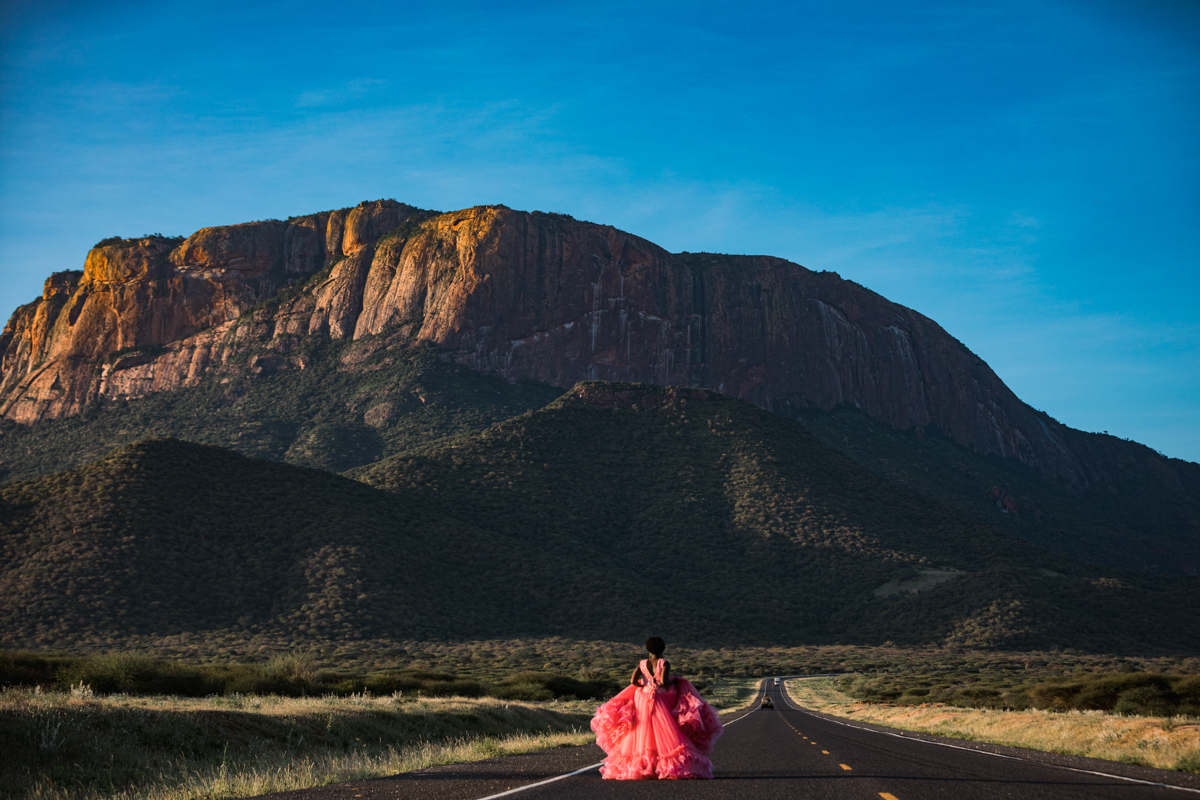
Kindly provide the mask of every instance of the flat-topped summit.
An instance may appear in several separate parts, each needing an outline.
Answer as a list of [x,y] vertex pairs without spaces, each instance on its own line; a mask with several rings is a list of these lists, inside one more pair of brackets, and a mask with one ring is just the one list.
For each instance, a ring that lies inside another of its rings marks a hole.
[[[589,378],[711,388],[779,413],[849,404],[899,429],[935,426],[967,447],[1013,458],[1076,482],[1079,469],[1057,423],[1022,404],[981,360],[932,321],[832,273],[817,273],[778,258],[666,252],[652,243],[614,228],[563,217],[487,205],[436,215],[391,200],[315,215],[202,229],[182,241],[157,237],[101,243],[88,254],[81,280],[16,311],[0,341],[0,414],[25,423],[71,415],[97,397],[129,397],[190,385],[205,371],[252,347],[286,348],[288,337],[312,335],[357,339],[399,329],[450,352],[460,363],[510,379],[529,378],[564,387]],[[123,374],[98,362],[110,353],[142,344],[165,348],[160,356]],[[287,301],[242,317],[285,287],[321,272]]]

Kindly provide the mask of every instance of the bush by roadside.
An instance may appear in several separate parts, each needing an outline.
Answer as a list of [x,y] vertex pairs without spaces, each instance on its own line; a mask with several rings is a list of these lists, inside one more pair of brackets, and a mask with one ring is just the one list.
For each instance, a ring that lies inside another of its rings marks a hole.
[[162,660],[139,654],[117,653],[88,656],[60,656],[0,650],[0,687],[41,687],[45,690],[69,692],[73,687],[86,687],[96,694],[115,693],[193,697],[217,695],[276,695],[294,697],[318,695],[350,695],[366,693],[375,696],[450,697],[489,697],[525,701],[604,698],[619,690],[620,684],[595,674],[584,680],[551,672],[525,671],[493,681],[465,679],[448,672],[385,669],[366,673],[348,673],[320,668],[309,653],[283,654],[258,664],[198,665]]
[[1134,716],[1200,716],[1200,675],[1167,674],[1140,672],[1091,673],[1036,679],[1024,679],[1012,672],[992,675],[967,674],[854,676],[840,679],[838,689],[857,700],[912,705],[936,703],[965,708],[983,708],[1013,711],[1031,709],[1058,711],[1101,711]]

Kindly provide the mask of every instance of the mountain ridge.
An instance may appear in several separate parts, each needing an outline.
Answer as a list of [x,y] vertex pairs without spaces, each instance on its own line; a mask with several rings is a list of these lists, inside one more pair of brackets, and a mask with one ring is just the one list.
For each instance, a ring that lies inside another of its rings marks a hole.
[[[130,636],[265,636],[290,642],[557,635],[626,639],[667,623],[678,638],[700,642],[884,643],[1002,648],[1071,647],[1104,652],[1183,652],[1200,638],[1194,618],[1177,612],[1196,603],[1196,582],[1096,566],[1033,547],[887,482],[820,442],[799,423],[702,389],[585,382],[545,408],[428,444],[354,471],[355,480],[174,440],[154,440],[129,446],[88,467],[0,487],[0,601],[7,621],[4,646],[48,646],[85,638],[117,643]],[[946,573],[930,584],[925,570]]]

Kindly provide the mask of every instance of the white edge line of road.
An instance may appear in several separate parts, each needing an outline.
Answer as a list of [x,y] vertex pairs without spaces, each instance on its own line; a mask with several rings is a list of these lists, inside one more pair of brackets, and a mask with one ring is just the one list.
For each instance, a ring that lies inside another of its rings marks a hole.
[[[1076,768],[1044,762],[1018,756],[997,753],[912,737],[901,734],[867,728],[841,721],[825,714],[821,719],[862,731],[900,738],[904,738],[908,741],[940,746],[963,751],[1005,759],[1021,761],[1053,768],[1116,779],[1129,782],[1172,789],[1196,794],[1200,794],[1200,790],[1192,788],[1139,779],[1097,771]],[[785,686],[781,686],[784,701],[789,707],[802,713],[812,714],[812,711],[792,704]]]
[[491,800],[515,794],[527,790],[546,785],[560,780],[584,773],[599,767],[604,762],[600,762],[574,771],[535,783],[515,788],[496,794],[490,795],[479,800]]
[[[512,795],[524,791],[542,786],[587,772],[602,766],[603,762],[598,763],[561,775],[541,781],[487,796],[478,800],[491,800]],[[753,708],[741,716],[722,724],[723,728],[748,716],[758,709]]]

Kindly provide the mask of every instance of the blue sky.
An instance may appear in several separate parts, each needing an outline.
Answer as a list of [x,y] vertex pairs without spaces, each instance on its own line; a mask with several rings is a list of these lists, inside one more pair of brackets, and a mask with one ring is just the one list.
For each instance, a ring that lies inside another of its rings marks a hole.
[[767,253],[840,274],[930,316],[986,360],[1021,398],[1067,424],[1139,440],[1173,457],[1200,460],[1200,5],[1186,2],[840,2],[820,3],[403,3],[351,6],[323,3],[0,3],[0,315],[33,298],[50,271],[81,267],[87,248],[106,235],[187,234],[201,227],[305,213],[386,197],[442,211],[485,203],[561,212],[627,229],[673,250]]

